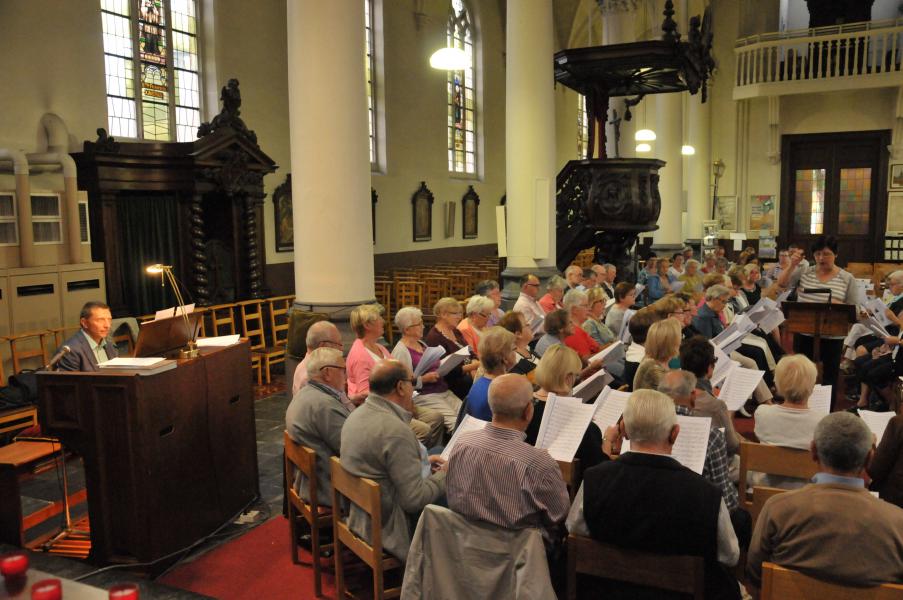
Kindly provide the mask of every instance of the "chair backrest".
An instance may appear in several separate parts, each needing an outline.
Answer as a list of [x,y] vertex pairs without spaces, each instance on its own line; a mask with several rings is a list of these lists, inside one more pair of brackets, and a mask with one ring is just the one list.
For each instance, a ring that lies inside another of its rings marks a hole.
[[680,593],[692,595],[695,600],[702,600],[705,596],[705,573],[704,558],[695,556],[661,555],[624,549],[589,538],[581,536],[569,535],[568,540],[568,596],[572,598],[576,597],[575,583],[577,572],[611,580]]
[[236,303],[241,314],[242,335],[249,339],[251,349],[261,349],[266,346],[266,342],[264,332],[264,321],[262,311],[262,301],[258,300],[249,300]]
[[208,307],[208,312],[210,316],[210,320],[213,336],[228,335],[234,335],[236,332],[234,310],[235,304],[223,304]]
[[740,457],[739,478],[741,495],[740,500],[748,511],[752,506],[752,501],[747,497],[746,490],[747,475],[749,471],[761,472],[766,474],[793,477],[805,480],[811,479],[817,472],[817,465],[812,459],[808,451],[745,441],[740,442]]
[[557,462],[563,478],[568,487],[568,490],[571,501],[573,501],[580,484],[582,477],[582,472],[579,459],[575,458],[572,462],[558,461]]
[[22,361],[37,358],[40,360],[40,364],[32,365],[36,368],[42,366],[48,362],[48,355],[46,338],[53,334],[48,330],[27,332],[7,337],[9,342],[13,366],[13,374],[18,374],[22,369]]
[[300,507],[304,502],[294,488],[294,469],[298,470],[308,479],[309,495],[309,504],[314,512],[319,504],[316,471],[317,456],[314,450],[306,446],[296,443],[286,430],[284,436],[285,466],[286,490],[295,505]]
[[295,297],[291,295],[268,298],[266,301],[268,306],[270,326],[270,332],[273,344],[273,347],[287,347],[287,341],[289,325],[288,322],[288,314]]
[[[380,488],[377,483],[369,479],[353,475],[343,468],[338,457],[332,457],[330,461],[331,479],[333,491],[334,535],[339,536],[340,540],[373,569],[382,558],[382,524],[380,494]],[[369,544],[355,535],[349,528],[345,519],[347,514],[343,507],[347,505],[342,502],[341,498],[347,498],[370,516],[371,527]]]
[[897,600],[903,599],[903,585],[893,584],[884,584],[880,586],[867,588],[853,587],[822,581],[769,562],[763,562],[762,567],[762,583],[760,600]]
[[763,508],[767,500],[774,496],[789,490],[786,489],[763,486],[754,486],[752,494],[752,505],[749,511],[751,518],[753,528]]

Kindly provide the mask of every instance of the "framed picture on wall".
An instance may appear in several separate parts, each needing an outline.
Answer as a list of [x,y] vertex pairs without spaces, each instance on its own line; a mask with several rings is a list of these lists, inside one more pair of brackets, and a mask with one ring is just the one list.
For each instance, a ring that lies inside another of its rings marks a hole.
[[413,234],[413,242],[431,241],[432,207],[435,198],[432,193],[427,187],[424,181],[421,181],[420,187],[414,194],[412,198]]
[[293,217],[291,183],[291,174],[287,174],[285,182],[276,188],[273,193],[275,232],[275,248],[277,252],[289,252],[293,251]]
[[480,202],[480,198],[471,185],[465,194],[462,198],[462,231],[464,239],[474,239],[478,237],[478,209]]
[[890,170],[889,189],[903,189],[903,164],[891,164]]
[[721,223],[720,231],[733,232],[737,231],[737,198],[734,196],[717,196],[716,217]]

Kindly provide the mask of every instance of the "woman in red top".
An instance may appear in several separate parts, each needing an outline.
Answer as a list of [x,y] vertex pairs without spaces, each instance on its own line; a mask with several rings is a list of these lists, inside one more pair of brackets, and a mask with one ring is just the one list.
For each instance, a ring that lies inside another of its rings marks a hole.
[[581,326],[589,314],[588,298],[586,292],[574,289],[567,292],[563,299],[563,308],[569,312],[573,332],[563,340],[565,344],[577,352],[585,366],[589,358],[600,351],[601,347]]

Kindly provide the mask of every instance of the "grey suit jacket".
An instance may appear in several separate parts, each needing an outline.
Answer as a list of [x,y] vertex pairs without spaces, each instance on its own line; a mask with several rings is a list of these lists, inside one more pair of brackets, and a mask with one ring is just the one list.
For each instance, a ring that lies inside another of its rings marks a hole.
[[[339,456],[342,428],[350,413],[339,399],[310,382],[296,393],[286,410],[286,429],[293,440],[314,450],[317,456],[317,462],[318,504],[328,506],[332,506],[332,492],[329,461],[331,456]],[[309,484],[306,477],[298,473],[295,479],[295,488],[303,499],[309,500]]]
[[[435,501],[445,493],[445,470],[423,478],[420,445],[409,426],[411,415],[399,406],[375,394],[371,393],[363,404],[354,410],[345,422],[341,434],[341,462],[343,467],[354,475],[371,479],[380,485],[382,520],[382,538],[384,550],[404,561],[408,553],[416,520],[424,506]],[[352,504],[347,523],[357,535],[370,542],[370,517],[356,506]]]
[[[89,372],[98,370],[98,364],[90,345],[84,333],[80,330],[62,344],[71,347],[71,352],[67,353],[58,364],[58,370],[65,371],[82,371]],[[111,338],[107,337],[104,349],[109,359],[118,357],[118,352]]]

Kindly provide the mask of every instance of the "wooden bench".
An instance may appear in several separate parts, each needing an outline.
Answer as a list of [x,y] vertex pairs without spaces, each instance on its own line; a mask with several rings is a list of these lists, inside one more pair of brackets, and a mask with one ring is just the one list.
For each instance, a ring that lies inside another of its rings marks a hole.
[[35,406],[24,406],[0,411],[0,435],[8,433],[12,433],[37,426],[37,412]]
[[[64,502],[60,500],[29,515],[23,515],[21,502],[20,481],[27,478],[48,464],[54,464],[62,455],[61,445],[57,442],[33,441],[18,441],[0,448],[0,488],[3,492],[0,496],[0,543],[8,543],[24,548],[26,531],[44,521],[63,512]],[[82,490],[69,496],[70,506],[86,500],[86,491]]]

